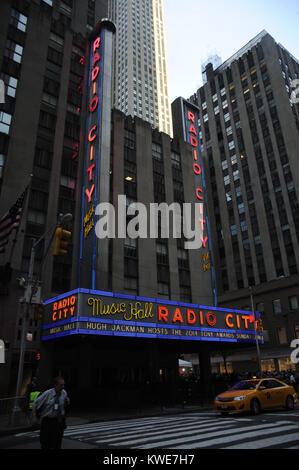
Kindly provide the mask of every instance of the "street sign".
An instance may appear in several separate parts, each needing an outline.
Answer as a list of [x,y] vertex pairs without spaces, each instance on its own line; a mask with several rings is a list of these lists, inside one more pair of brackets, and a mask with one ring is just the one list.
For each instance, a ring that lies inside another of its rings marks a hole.
[[[27,303],[36,304],[40,304],[42,303],[41,298],[41,286],[36,286],[30,287],[32,286],[28,285],[25,291],[25,302]],[[31,289],[33,289],[33,294],[31,299],[31,297]]]

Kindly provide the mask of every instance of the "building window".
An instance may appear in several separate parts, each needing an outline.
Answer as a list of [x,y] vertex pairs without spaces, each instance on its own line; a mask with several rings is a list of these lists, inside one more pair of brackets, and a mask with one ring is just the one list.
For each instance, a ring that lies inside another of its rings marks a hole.
[[158,295],[162,295],[168,297],[169,299],[169,284],[165,283],[158,282]]
[[233,225],[229,228],[231,228],[231,232],[232,236],[237,235],[237,229],[236,225]]
[[279,343],[282,344],[287,344],[287,341],[286,328],[279,328],[277,329],[278,333]]
[[282,308],[280,299],[276,299],[272,301],[273,309],[274,314],[278,314],[282,313]]
[[18,84],[18,79],[14,77],[6,75],[4,76],[4,80],[7,86],[7,95],[11,97],[15,98],[17,86]]
[[43,93],[42,98],[42,102],[52,107],[56,107],[57,105],[57,98],[54,96],[47,93]]
[[162,149],[161,145],[157,144],[153,142],[152,145],[152,155],[154,159],[156,159],[160,161],[162,161]]
[[28,222],[29,222],[40,225],[44,225],[46,220],[45,214],[42,212],[33,210],[29,210],[28,213],[28,219],[27,217]]
[[13,41],[9,40],[6,41],[6,46],[4,54],[7,57],[18,63],[21,63],[23,51],[23,47]]
[[[289,298],[289,306],[291,310],[295,310],[299,308],[298,299],[298,297],[296,296],[292,296],[290,297]],[[1,165],[1,161],[0,163]]]
[[12,8],[11,13],[10,19],[10,23],[18,29],[24,32],[26,31],[27,21],[27,17],[16,10]]
[[9,114],[4,112],[0,112],[0,132],[7,134],[9,134],[10,126],[12,117],[13,116]]
[[53,6],[53,0],[43,0],[43,2],[49,5],[49,6]]
[[181,159],[180,154],[179,154],[175,152],[171,152],[171,162],[173,167],[176,168],[180,170],[181,168]]

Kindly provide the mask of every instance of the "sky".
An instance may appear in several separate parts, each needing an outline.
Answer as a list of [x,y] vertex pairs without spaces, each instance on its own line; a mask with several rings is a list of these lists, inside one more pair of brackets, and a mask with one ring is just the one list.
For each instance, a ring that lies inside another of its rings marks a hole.
[[188,99],[202,84],[201,65],[210,55],[217,54],[225,61],[263,30],[265,29],[277,42],[282,44],[285,48],[299,60],[299,0],[247,0],[247,2],[238,0],[195,0],[191,1],[175,0],[164,0],[164,13],[167,57],[168,61],[168,75],[169,93],[171,102],[180,96]]

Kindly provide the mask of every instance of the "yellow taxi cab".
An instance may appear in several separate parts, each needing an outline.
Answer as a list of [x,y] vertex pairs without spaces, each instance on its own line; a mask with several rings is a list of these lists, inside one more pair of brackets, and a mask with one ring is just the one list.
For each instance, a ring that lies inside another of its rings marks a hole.
[[259,414],[261,410],[273,407],[284,407],[288,410],[292,410],[294,408],[294,404],[298,402],[298,398],[294,388],[291,386],[275,378],[266,378],[264,379],[253,379],[241,381],[229,390],[220,394],[215,398],[214,405],[214,410],[223,414],[234,412],[250,412],[255,415]]

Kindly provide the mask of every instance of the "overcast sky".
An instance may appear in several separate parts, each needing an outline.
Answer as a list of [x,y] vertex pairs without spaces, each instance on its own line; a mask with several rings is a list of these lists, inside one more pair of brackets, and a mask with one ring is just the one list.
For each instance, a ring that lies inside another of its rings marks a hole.
[[169,92],[171,102],[180,95],[187,99],[202,85],[201,64],[212,54],[218,54],[225,61],[264,29],[271,35],[299,60],[299,0],[248,0],[247,2],[238,0],[195,0],[191,1],[173,0],[164,0],[164,6],[166,41],[166,46],[168,61],[168,70]]

